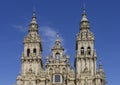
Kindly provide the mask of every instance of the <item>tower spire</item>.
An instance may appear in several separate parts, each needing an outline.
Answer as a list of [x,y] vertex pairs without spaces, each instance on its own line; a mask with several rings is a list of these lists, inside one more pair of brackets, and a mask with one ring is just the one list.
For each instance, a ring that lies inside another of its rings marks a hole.
[[83,13],[86,14],[86,6],[84,2],[83,5]]
[[56,33],[56,39],[55,43],[56,45],[60,45],[61,43],[59,36],[59,33]]
[[99,60],[99,64],[98,69],[99,73],[105,74],[104,73],[104,72],[102,64],[102,60]]
[[83,7],[82,20],[80,21],[88,21],[86,11],[86,6],[84,2]]
[[80,24],[80,29],[89,29],[90,28],[88,18],[87,20],[86,7],[85,2],[83,5],[83,9],[82,18]]
[[56,38],[59,38],[59,33],[56,33]]
[[38,25],[36,19],[36,11],[34,6],[33,8],[32,19],[30,24],[29,31],[29,32],[34,31],[38,32]]
[[33,16],[36,16],[36,9],[34,5],[33,8]]
[[101,58],[99,61],[99,69],[103,69],[102,62]]
[[35,7],[33,7],[33,11],[32,18],[31,25],[32,23],[37,24],[36,19],[36,12]]

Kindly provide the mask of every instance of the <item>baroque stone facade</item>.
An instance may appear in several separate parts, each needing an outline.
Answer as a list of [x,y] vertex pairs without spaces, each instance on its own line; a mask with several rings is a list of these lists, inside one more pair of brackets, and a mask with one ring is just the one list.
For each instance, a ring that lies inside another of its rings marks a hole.
[[[104,71],[101,64],[100,63],[97,70],[97,66],[96,63],[97,57],[96,52],[94,48],[94,36],[92,32],[90,31],[90,27],[85,10],[84,8],[83,12],[82,17],[80,24],[80,31],[77,35],[76,40],[76,52],[74,64],[74,68],[71,68],[69,59],[71,58],[69,56],[64,54],[64,48],[61,44],[59,37],[56,38],[55,43],[55,44],[51,50],[51,55],[46,57],[46,65],[44,62],[43,64],[42,53],[42,48],[41,39],[38,30],[38,25],[36,21],[36,19],[35,12],[33,12],[32,20],[29,26],[28,34],[24,39],[24,51],[21,58],[22,65],[22,69],[20,74],[18,76],[16,81],[16,85],[106,85],[106,81]],[[44,64],[45,64],[45,68],[44,69]]]

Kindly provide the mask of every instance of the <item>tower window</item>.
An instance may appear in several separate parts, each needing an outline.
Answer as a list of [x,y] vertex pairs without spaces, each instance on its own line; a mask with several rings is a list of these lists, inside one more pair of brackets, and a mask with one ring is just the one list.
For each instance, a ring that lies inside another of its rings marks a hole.
[[60,75],[55,75],[55,82],[60,82]]
[[64,82],[64,76],[62,76],[62,82]]
[[30,54],[30,49],[27,49],[27,55],[29,58]]
[[56,56],[56,60],[60,60],[60,54],[58,53],[56,53],[55,58]]
[[40,81],[38,78],[36,81],[36,83],[37,85]]
[[34,47],[33,52],[35,55],[36,53],[36,49]]
[[64,69],[63,67],[63,73],[67,72],[66,71],[65,67]]
[[50,75],[51,73],[52,75],[53,70],[51,67],[49,70]]
[[101,84],[103,82],[102,78],[101,80],[100,78]]
[[87,54],[90,55],[91,55],[91,48],[89,46],[87,49]]
[[84,47],[81,47],[81,55],[84,55]]

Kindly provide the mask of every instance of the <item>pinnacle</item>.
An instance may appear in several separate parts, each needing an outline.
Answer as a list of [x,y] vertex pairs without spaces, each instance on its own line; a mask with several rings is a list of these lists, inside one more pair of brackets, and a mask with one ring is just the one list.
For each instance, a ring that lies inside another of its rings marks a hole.
[[90,28],[88,18],[87,20],[87,16],[85,8],[83,9],[82,18],[80,24],[80,29],[89,29]]
[[36,14],[34,10],[33,12],[31,24],[37,24],[36,19]]
[[59,33],[56,33],[56,41],[55,42],[56,44],[61,43],[59,36]]
[[30,24],[29,31],[37,31],[38,33],[38,25],[36,19],[36,15],[35,10],[33,10],[32,19]]
[[81,22],[86,21],[88,21],[86,11],[84,7],[83,11],[82,18]]
[[59,37],[59,35],[60,34],[56,33],[56,37],[55,44],[52,49],[60,49],[64,50],[64,49],[61,45],[61,41]]
[[100,59],[99,61],[99,69],[104,69],[102,67],[102,63]]

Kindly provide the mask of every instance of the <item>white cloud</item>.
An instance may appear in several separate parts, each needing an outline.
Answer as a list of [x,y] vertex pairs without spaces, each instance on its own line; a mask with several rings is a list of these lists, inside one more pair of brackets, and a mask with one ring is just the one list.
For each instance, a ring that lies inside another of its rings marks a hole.
[[24,26],[20,25],[12,25],[12,27],[22,32],[26,32],[28,28]]
[[[43,43],[42,42],[43,46],[43,50],[46,52],[45,53],[47,52],[47,54],[50,53],[51,49],[54,45],[56,38],[58,32],[52,28],[50,27],[41,27],[39,28],[40,32],[41,39]],[[63,41],[64,41],[62,37],[60,36],[59,36],[62,43],[63,45]],[[60,34],[59,33],[59,35],[60,35]],[[46,50],[44,50],[44,49],[45,49]]]
[[[44,27],[40,27],[39,30],[40,35],[42,42],[43,52],[44,56],[49,55],[50,55],[51,49],[53,46],[54,46],[57,35],[57,33],[59,33],[59,37],[61,41],[62,45],[64,45],[64,39],[62,38],[60,33],[53,28],[52,28],[48,26],[42,26]],[[21,25],[13,25],[12,27],[16,29],[21,32],[26,32],[28,29],[29,28]],[[65,54],[67,51],[67,49],[65,49]]]

